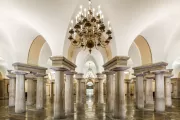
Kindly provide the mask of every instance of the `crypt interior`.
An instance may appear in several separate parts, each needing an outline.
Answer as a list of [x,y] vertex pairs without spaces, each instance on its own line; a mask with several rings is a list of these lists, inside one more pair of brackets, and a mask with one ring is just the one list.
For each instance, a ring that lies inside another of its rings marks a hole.
[[180,0],[25,0],[0,0],[0,120],[104,120],[180,120],[180,20]]

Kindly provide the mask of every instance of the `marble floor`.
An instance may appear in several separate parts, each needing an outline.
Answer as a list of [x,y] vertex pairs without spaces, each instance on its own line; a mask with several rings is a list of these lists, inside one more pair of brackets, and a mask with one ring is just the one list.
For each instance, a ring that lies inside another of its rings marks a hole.
[[[134,100],[131,98],[127,99],[126,100],[126,106],[127,110],[126,114],[127,114],[126,120],[180,120],[180,100],[176,99],[173,99],[173,107],[171,108],[166,109],[166,112],[159,114],[154,113],[153,108],[153,106],[149,106],[144,109],[143,111],[135,109]],[[14,112],[14,108],[9,108],[8,105],[8,101],[6,100],[0,100],[0,120],[53,120],[53,105],[52,101],[48,98],[46,102],[45,109],[43,110],[37,111],[35,108],[35,106],[28,106],[27,108],[27,112],[23,114],[17,114]],[[72,115],[66,118],[65,120],[114,120],[111,116],[111,115],[106,114],[105,109],[105,105],[94,105],[92,96],[87,96],[87,98],[84,111],[77,111],[75,108],[75,113]]]

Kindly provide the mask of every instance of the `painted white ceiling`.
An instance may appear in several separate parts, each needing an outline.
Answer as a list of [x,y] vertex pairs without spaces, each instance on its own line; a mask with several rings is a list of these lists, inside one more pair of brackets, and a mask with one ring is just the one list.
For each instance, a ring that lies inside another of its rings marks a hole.
[[[153,58],[153,62],[162,61],[166,61],[170,63],[170,68],[174,60],[175,60],[180,56],[180,52],[177,52],[180,47],[179,41],[180,37],[179,33],[180,29],[179,23],[180,19],[180,0],[92,0],[94,7],[101,5],[103,14],[104,14],[106,23],[109,19],[111,22],[115,45],[110,47],[113,52],[113,56],[118,55],[128,55],[129,50],[131,45],[136,37],[139,35],[143,35],[148,42],[152,50]],[[67,31],[69,27],[69,21],[74,18],[78,11],[80,5],[87,6],[88,3],[87,0],[0,0],[0,43],[1,41],[0,48],[0,55],[9,65],[16,61],[23,62],[27,61],[28,52],[33,39],[37,37],[37,35],[42,35],[46,40],[50,47],[52,51],[52,55],[63,55],[65,50],[64,46],[66,42],[68,33]]]

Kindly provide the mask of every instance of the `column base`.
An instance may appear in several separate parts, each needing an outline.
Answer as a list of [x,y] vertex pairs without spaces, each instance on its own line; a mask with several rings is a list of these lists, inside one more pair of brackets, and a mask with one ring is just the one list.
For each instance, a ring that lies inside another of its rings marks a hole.
[[164,112],[165,110],[165,99],[163,98],[156,98],[155,101],[155,112]]

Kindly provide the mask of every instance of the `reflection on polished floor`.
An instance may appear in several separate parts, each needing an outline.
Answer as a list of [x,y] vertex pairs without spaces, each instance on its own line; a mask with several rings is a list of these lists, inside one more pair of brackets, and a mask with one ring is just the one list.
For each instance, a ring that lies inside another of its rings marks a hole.
[[[180,120],[180,100],[176,99],[173,100],[173,107],[171,108],[166,109],[166,112],[161,114],[155,114],[153,110],[153,107],[151,106],[142,111],[135,109],[134,101],[132,98],[128,98],[130,99],[126,100],[127,105],[126,106],[127,110],[126,114],[127,114],[126,120]],[[0,120],[53,120],[53,104],[50,99],[47,99],[46,103],[45,108],[44,110],[38,111],[35,108],[35,106],[28,106],[27,108],[27,112],[23,114],[17,114],[14,112],[14,108],[8,108],[8,101],[6,100],[0,100]],[[95,105],[93,103],[93,98],[90,94],[89,96],[87,95],[86,105],[85,106],[85,110],[83,111],[77,111],[75,108],[75,113],[71,116],[67,117],[66,120],[113,120],[111,116],[111,115],[106,114],[105,109],[105,105],[99,105],[101,106]]]

